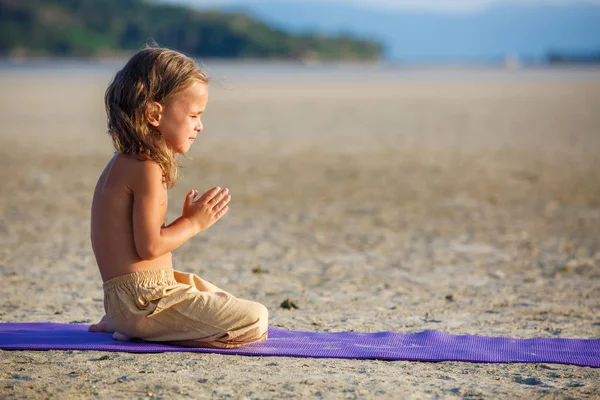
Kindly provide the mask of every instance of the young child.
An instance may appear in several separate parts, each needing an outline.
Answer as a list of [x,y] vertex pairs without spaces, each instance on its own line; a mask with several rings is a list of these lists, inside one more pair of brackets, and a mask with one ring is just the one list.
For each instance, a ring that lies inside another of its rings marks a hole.
[[182,215],[169,225],[163,224],[167,205],[167,190],[176,183],[178,171],[177,155],[187,152],[199,133],[204,129],[200,120],[208,101],[208,78],[192,59],[175,51],[159,48],[146,48],[133,56],[108,87],[105,96],[108,127],[116,152],[103,171],[95,188],[91,213],[91,236],[92,246],[103,281],[105,315],[98,324],[91,325],[88,331],[113,333],[113,338],[119,340],[139,339],[164,342],[193,347],[231,348],[267,339],[268,311],[262,304],[237,298],[195,275],[173,270],[171,252],[198,233],[204,231],[226,214],[231,197],[226,188],[215,187],[200,196],[198,191],[190,190],[184,200]]

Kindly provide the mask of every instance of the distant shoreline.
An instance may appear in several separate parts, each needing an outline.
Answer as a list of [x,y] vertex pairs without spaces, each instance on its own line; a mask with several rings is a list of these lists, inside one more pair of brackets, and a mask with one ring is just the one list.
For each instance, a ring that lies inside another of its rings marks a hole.
[[[315,64],[287,61],[263,61],[208,59],[200,61],[202,66],[217,86],[235,82],[252,82],[260,84],[277,84],[292,78],[298,82],[321,82],[325,84],[343,83],[352,80],[378,85],[388,82],[407,83],[436,83],[465,84],[488,82],[504,83],[518,82],[598,81],[600,77],[600,66],[594,65],[541,64],[520,66],[516,69],[497,64],[410,64],[389,62],[367,63],[332,62]],[[25,75],[37,78],[60,76],[72,78],[92,76],[110,78],[124,65],[127,59],[58,58],[8,60],[0,58],[0,75]]]
[[[349,60],[310,60],[283,58],[227,58],[205,57],[189,55],[200,63],[236,65],[285,65],[310,67],[333,66],[379,66],[401,68],[453,68],[520,69],[574,68],[595,69],[600,68],[600,60],[585,60],[562,58],[557,61],[546,60],[524,61],[513,64],[505,60],[495,59],[489,59],[473,60],[469,59],[427,60],[401,60],[391,59],[357,60],[353,59]],[[0,56],[0,66],[13,65],[26,65],[43,64],[56,65],[87,64],[124,64],[134,52],[120,54],[122,55],[107,56],[66,57],[60,56]]]
[[[437,69],[488,69],[492,70],[503,69],[527,70],[542,69],[600,69],[600,63],[582,62],[537,62],[523,63],[516,66],[508,66],[503,62],[484,60],[463,60],[429,61],[416,60],[412,61],[402,60],[348,60],[308,61],[279,58],[213,58],[193,57],[201,64],[238,65],[250,66],[254,65],[261,66],[291,66],[304,67],[308,69],[314,68],[343,66],[358,67],[412,69],[416,68]],[[49,56],[23,57],[6,57],[0,56],[0,66],[36,66],[40,65],[57,66],[84,65],[119,65],[124,63],[129,59],[129,55],[116,57],[53,57]]]

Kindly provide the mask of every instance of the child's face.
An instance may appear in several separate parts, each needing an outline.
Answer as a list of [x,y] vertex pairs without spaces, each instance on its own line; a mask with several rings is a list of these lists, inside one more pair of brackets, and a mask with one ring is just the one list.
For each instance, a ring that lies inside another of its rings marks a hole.
[[170,147],[178,153],[182,154],[188,151],[196,137],[203,129],[201,117],[206,107],[208,99],[208,84],[197,82],[190,87],[178,93],[173,101],[163,107],[161,111],[157,126],[158,130],[162,133]]

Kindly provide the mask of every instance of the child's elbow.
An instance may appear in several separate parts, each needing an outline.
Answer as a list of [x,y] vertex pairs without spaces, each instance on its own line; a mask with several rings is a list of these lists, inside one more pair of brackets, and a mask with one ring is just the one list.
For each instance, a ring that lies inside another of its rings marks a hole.
[[162,254],[160,250],[157,245],[145,244],[147,245],[136,246],[136,249],[139,256],[143,261],[150,261],[155,259],[161,256]]

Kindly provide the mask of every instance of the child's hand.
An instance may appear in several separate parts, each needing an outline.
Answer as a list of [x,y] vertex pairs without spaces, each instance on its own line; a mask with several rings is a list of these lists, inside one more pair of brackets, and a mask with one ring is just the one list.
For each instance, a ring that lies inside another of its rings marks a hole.
[[206,192],[196,200],[193,199],[200,193],[196,190],[190,190],[185,199],[182,216],[189,219],[197,228],[199,232],[207,229],[228,212],[228,204],[231,199],[227,188],[221,190],[221,187],[215,187]]

